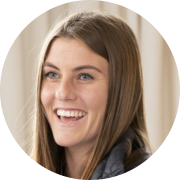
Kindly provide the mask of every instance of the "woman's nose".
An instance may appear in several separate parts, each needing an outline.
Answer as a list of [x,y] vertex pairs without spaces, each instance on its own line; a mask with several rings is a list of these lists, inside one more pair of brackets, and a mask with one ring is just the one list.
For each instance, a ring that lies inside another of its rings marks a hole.
[[76,100],[77,96],[75,92],[74,86],[73,86],[72,82],[66,79],[62,80],[61,79],[60,86],[59,84],[57,91],[56,89],[55,98],[56,98],[62,101],[71,100]]

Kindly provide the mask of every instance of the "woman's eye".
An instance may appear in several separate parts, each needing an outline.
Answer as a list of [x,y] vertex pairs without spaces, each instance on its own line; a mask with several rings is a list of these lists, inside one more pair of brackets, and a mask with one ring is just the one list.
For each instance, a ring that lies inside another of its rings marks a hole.
[[86,74],[81,74],[80,77],[81,80],[86,80],[93,79],[90,75]]
[[[94,78],[88,74],[80,74],[80,76],[79,76],[81,80],[85,80],[83,81],[89,80]],[[45,77],[47,77],[51,79],[57,78],[59,76],[55,73],[53,72],[49,72],[45,74]]]
[[52,72],[47,72],[49,73],[45,74],[45,76],[51,78],[52,79],[53,78],[57,78],[58,76],[56,73]]

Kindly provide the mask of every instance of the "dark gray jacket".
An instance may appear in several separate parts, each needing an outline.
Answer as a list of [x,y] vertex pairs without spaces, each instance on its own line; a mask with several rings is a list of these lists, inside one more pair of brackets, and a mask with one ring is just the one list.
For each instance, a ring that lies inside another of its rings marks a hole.
[[[150,155],[147,153],[146,157],[145,155],[140,157],[127,168],[129,169],[125,169],[124,164],[124,160],[126,156],[127,149],[125,147],[125,142],[127,138],[133,143],[131,144],[135,144],[135,140],[134,140],[132,131],[133,130],[129,129],[128,130],[125,134],[121,140],[118,140],[114,147],[111,149],[109,153],[108,153],[97,167],[94,172],[91,178],[91,180],[94,179],[104,179],[113,177],[124,173],[133,169],[148,159]],[[135,150],[137,146],[133,146],[133,150]]]

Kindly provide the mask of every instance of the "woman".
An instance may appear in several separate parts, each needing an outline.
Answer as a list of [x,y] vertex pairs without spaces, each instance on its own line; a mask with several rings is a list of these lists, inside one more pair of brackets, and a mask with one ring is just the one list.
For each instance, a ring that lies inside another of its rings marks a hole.
[[34,141],[32,153],[32,157],[37,163],[50,170],[59,174],[73,178],[80,179],[101,179],[113,177],[126,172],[136,167],[143,162],[149,157],[151,149],[149,143],[145,119],[143,103],[143,88],[141,63],[138,45],[134,34],[128,25],[121,19],[112,15],[92,12],[81,12],[73,15],[58,23],[50,32],[46,38],[39,57],[38,71],[36,91],[36,104],[35,108],[36,112],[34,130]]

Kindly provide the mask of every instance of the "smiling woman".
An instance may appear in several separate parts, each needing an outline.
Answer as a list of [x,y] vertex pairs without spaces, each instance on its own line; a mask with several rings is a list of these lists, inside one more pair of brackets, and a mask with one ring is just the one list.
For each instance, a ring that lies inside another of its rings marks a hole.
[[113,177],[126,172],[136,167],[145,161],[149,157],[151,153],[146,126],[143,103],[143,87],[140,55],[136,39],[130,27],[121,19],[112,15],[92,12],[83,12],[72,15],[63,21],[58,23],[50,32],[45,40],[44,44],[40,53],[36,89],[36,110],[34,130],[34,142],[31,156],[38,163],[48,169],[61,175],[79,179],[101,179]]

